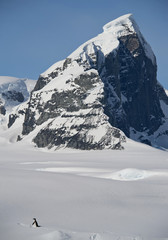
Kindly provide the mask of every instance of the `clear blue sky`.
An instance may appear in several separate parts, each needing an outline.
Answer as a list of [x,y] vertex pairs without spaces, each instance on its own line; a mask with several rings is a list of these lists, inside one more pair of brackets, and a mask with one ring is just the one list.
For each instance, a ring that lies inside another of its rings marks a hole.
[[132,12],[135,19],[139,26],[141,31],[145,38],[150,44],[157,58],[158,70],[158,79],[164,87],[168,89],[168,62],[167,58],[168,54],[168,0],[0,0],[0,75],[19,77],[25,77],[33,79],[37,79],[39,75],[54,63],[65,58],[79,46],[86,41],[102,32],[103,25],[122,15]]

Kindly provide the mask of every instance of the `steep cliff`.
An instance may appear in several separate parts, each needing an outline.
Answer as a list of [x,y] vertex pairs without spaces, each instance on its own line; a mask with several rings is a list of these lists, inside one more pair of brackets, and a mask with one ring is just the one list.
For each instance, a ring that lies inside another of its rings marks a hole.
[[74,52],[64,60],[57,63],[50,67],[47,71],[40,75],[29,102],[26,111],[22,134],[19,139],[33,132],[33,140],[38,147],[45,147],[52,148],[67,147],[83,149],[101,149],[106,148],[121,149],[125,138],[124,132],[126,136],[150,145],[168,148],[168,98],[164,90],[157,80],[157,70],[156,59],[151,48],[142,35],[131,14],[127,14],[107,24],[103,28],[103,33],[83,44]]

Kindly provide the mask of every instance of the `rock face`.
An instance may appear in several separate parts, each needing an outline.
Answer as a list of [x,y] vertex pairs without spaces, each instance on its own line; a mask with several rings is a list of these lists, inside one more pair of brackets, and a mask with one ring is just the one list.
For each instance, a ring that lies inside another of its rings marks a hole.
[[5,115],[6,114],[6,110],[4,106],[3,102],[0,98],[0,114]]
[[156,60],[151,48],[145,40],[140,31],[132,16],[128,14],[117,19],[105,25],[102,33],[82,45],[66,59],[57,63],[52,66],[45,72],[41,74],[33,91],[26,111],[22,134],[21,138],[31,133],[34,141],[38,147],[45,147],[52,148],[67,147],[81,149],[102,149],[106,148],[117,149],[121,149],[126,136],[150,145],[168,148],[168,98],[164,90],[157,80],[157,69]]
[[[42,126],[33,140],[37,145],[39,147],[57,148],[64,147],[81,149],[85,150],[94,149],[105,149],[103,148],[119,149],[123,148],[121,143],[125,140],[125,136],[119,129],[112,127],[108,120],[108,118],[104,113],[102,103],[104,97],[103,93],[104,91],[102,82],[96,70],[90,69],[85,72],[78,75],[75,74],[76,67],[72,68],[70,74],[63,76],[64,66],[59,74],[62,78],[62,82],[58,81],[58,85],[53,88],[51,83],[51,87],[47,88],[49,83],[41,89],[32,93],[28,108],[26,112],[25,119],[23,126],[23,136],[28,134],[39,126]],[[71,75],[73,71],[74,71],[74,75]],[[37,82],[36,88],[39,83]]]

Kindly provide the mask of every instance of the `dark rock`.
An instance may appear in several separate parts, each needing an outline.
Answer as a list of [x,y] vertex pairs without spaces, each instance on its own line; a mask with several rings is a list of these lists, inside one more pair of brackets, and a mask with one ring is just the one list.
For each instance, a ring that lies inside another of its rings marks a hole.
[[17,136],[17,141],[21,141],[22,139],[20,135]]
[[35,113],[30,110],[31,109],[26,109],[24,123],[23,122],[23,127],[22,134],[25,135],[29,134],[30,132],[34,130],[35,126]]
[[151,142],[147,139],[143,140],[142,138],[141,142],[150,146],[151,146]]
[[20,102],[20,103],[24,101],[24,97],[22,93],[21,92],[11,91],[7,91],[2,93],[3,98],[4,98],[8,100],[16,101]]
[[63,64],[63,70],[65,70],[71,62],[71,58],[66,58],[65,62]]
[[[47,129],[42,129],[33,140],[36,144],[37,146],[41,148],[46,147],[50,148],[55,147],[56,149],[60,147],[61,146],[65,146],[69,148],[71,148],[83,150],[92,150],[90,149],[97,150],[101,150],[105,148],[105,145],[110,147],[108,148],[112,149],[121,150],[123,149],[122,142],[126,140],[124,138],[120,140],[119,140],[117,144],[111,145],[110,144],[106,138],[106,143],[102,141],[95,143],[90,140],[91,141],[88,141],[86,135],[81,135],[80,130],[85,128],[92,127],[88,125],[89,126],[79,126],[82,128],[78,129],[75,129],[79,132],[77,134],[70,136],[68,136],[67,131],[67,129],[63,127],[61,128],[56,129],[52,129],[46,128]],[[117,137],[121,138],[121,134],[119,130],[116,130]],[[111,140],[109,137],[109,141]]]
[[75,84],[79,85],[80,86],[82,90],[86,91],[92,88],[93,88],[95,83],[100,81],[100,80],[99,76],[93,73],[89,74],[91,75],[87,74],[82,74],[77,78],[74,79]]
[[49,82],[51,81],[47,78],[43,78],[45,77],[40,76],[38,79],[36,84],[34,88],[34,91],[37,91],[41,89]]
[[10,128],[18,117],[16,114],[10,114],[9,117],[8,128]]
[[[165,95],[162,87],[157,85],[156,75],[157,67],[150,59],[146,57],[144,50],[139,40],[137,35],[133,34],[120,38],[120,43],[117,55],[113,53],[110,54],[106,57],[105,62],[106,74],[102,78],[105,83],[105,113],[109,116],[110,122],[113,126],[117,127],[124,131],[129,138],[129,128],[131,127],[140,132],[141,132],[146,128],[150,130],[150,134],[154,133],[162,123],[162,118],[164,115],[160,106],[158,94],[158,87],[160,93],[166,102],[168,98]],[[121,97],[121,95],[125,97],[127,101],[123,103]]]
[[0,107],[0,114],[5,115],[6,114],[6,110],[4,106],[2,104]]

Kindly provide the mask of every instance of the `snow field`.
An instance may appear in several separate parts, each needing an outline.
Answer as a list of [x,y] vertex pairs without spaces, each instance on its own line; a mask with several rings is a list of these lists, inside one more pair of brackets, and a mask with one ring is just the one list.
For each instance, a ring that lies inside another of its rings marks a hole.
[[168,172],[164,171],[149,171],[138,169],[130,169],[132,168],[127,169],[123,169],[119,171],[114,171],[113,169],[113,172],[106,170],[95,169],[87,168],[74,168],[68,167],[70,168],[62,167],[64,168],[56,167],[58,168],[52,167],[50,168],[40,168],[35,170],[40,171],[46,172],[65,173],[74,174],[76,175],[94,177],[108,179],[114,180],[125,181],[134,181],[143,179],[154,176],[167,176],[168,178]]
[[[167,214],[168,204],[168,153],[166,152],[154,149],[146,145],[127,140],[124,151],[112,151],[108,150],[100,151],[81,151],[67,150],[54,152],[40,151],[22,142],[4,145],[0,147],[1,154],[0,163],[0,218],[1,222],[0,229],[0,239],[5,240],[51,240],[64,240],[68,239],[79,240],[115,240],[119,239],[128,240],[142,239],[148,240],[155,239],[159,240],[168,238],[168,230],[167,226],[168,218]],[[34,228],[30,227],[35,216],[42,228]]]

